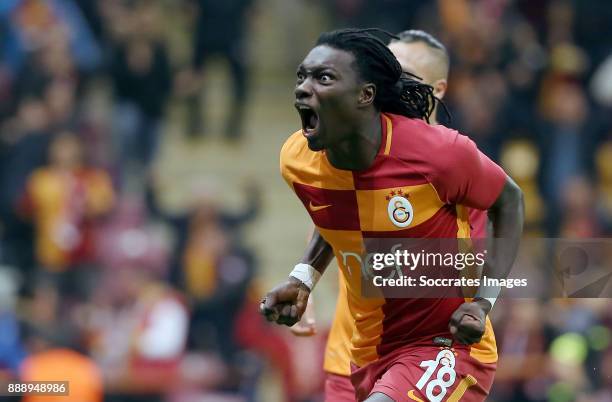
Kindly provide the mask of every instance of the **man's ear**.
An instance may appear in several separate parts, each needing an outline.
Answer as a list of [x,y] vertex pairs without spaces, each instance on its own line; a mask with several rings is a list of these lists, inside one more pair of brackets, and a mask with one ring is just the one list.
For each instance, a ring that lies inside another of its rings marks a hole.
[[376,87],[374,83],[369,83],[362,86],[361,91],[358,102],[358,106],[368,106],[373,104],[376,94]]
[[434,90],[433,94],[439,99],[442,99],[444,96],[447,89],[448,84],[446,79],[440,79],[436,81],[432,85]]

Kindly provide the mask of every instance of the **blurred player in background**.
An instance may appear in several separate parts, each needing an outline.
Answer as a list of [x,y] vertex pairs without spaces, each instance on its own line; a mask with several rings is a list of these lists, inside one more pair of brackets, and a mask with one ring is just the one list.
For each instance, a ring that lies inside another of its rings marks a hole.
[[[429,33],[419,30],[407,30],[397,34],[398,39],[392,39],[389,48],[396,57],[404,71],[421,78],[423,82],[433,87],[433,95],[438,99],[443,99],[448,85],[449,59],[448,53],[444,45]],[[355,392],[350,380],[350,353],[349,346],[351,341],[352,329],[346,296],[346,285],[339,271],[339,293],[337,298],[336,309],[326,346],[324,368],[327,374],[325,386],[326,401],[353,401],[355,397]],[[290,329],[296,336],[310,336],[315,334],[315,319],[311,301],[312,295],[302,320]],[[471,233],[472,237],[483,237],[486,233],[486,212],[470,208],[470,224],[472,228]],[[438,103],[436,103],[430,119],[430,124],[437,124]]]
[[[490,211],[495,237],[519,238],[522,228],[522,192],[503,171],[477,149],[472,141],[454,131],[425,123],[435,106],[433,88],[406,75],[390,50],[367,30],[347,29],[322,34],[314,48],[299,67],[295,95],[303,129],[290,137],[281,150],[281,169],[284,177],[304,204],[317,228],[303,258],[290,275],[289,280],[268,293],[260,308],[267,318],[280,324],[293,325],[300,319],[312,289],[335,254],[346,284],[346,300],[353,324],[350,351],[351,379],[359,401],[441,400],[445,397],[475,401],[484,400],[491,386],[497,357],[494,338],[487,315],[494,301],[480,298],[467,302],[462,299],[365,299],[361,293],[361,266],[343,261],[342,254],[349,251],[361,255],[364,237],[405,237],[430,238],[469,237],[469,217],[464,206]],[[410,199],[402,197],[405,209],[416,211],[408,221],[387,213],[385,195],[410,194]],[[499,263],[514,259],[516,246],[503,249],[495,246],[491,254],[503,257],[495,261],[494,271],[504,273],[508,268]],[[455,341],[452,348],[431,342],[437,337]],[[424,363],[433,363],[424,373]]]

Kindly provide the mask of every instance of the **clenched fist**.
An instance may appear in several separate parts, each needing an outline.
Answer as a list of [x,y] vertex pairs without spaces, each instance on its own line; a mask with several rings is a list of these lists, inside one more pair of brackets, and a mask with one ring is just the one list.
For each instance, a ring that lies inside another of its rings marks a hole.
[[275,287],[265,296],[260,305],[260,312],[265,316],[267,320],[283,325],[292,326],[300,320],[306,308],[310,292],[307,286],[297,279],[289,276],[288,281]]
[[473,301],[464,303],[458,307],[456,311],[452,314],[449,325],[449,329],[451,333],[457,341],[463,344],[472,344],[480,341],[485,332],[486,316],[491,309],[491,305],[487,300],[481,299],[477,299]]

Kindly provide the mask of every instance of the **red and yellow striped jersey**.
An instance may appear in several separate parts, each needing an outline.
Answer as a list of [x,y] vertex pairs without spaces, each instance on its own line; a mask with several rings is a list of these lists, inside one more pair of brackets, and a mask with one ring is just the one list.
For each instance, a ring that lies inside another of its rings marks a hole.
[[339,289],[334,316],[328,337],[325,351],[324,362],[324,371],[331,373],[346,376],[351,374],[350,364],[351,360],[350,355],[351,348],[350,348],[353,329],[353,323],[348,305],[346,286],[340,271],[339,284]]
[[[361,296],[361,265],[359,259],[349,257],[363,254],[363,238],[381,237],[394,238],[470,238],[469,213],[466,207],[483,210],[488,209],[499,195],[506,179],[504,171],[478,150],[469,138],[442,126],[431,126],[423,121],[390,114],[381,114],[382,139],[379,151],[371,167],[361,171],[339,170],[330,165],[324,152],[311,152],[301,131],[294,133],[285,143],[281,152],[281,173],[304,205],[321,235],[332,246],[343,277],[346,306],[341,308],[347,315],[337,325],[345,328],[345,334],[337,333],[337,340],[331,339],[334,344],[343,342],[342,337],[351,331],[349,357],[360,368],[396,348],[409,343],[415,344],[422,343],[431,345],[432,338],[438,336],[451,337],[448,328],[450,316],[463,301],[462,299],[414,299],[366,298]],[[480,343],[472,346],[472,355],[484,362],[494,362],[497,358],[494,335],[489,320],[485,335]],[[403,194],[409,197],[412,210],[409,221],[400,216],[396,218],[389,213],[389,194]],[[343,351],[339,350],[326,361],[326,370],[345,375],[349,373]]]

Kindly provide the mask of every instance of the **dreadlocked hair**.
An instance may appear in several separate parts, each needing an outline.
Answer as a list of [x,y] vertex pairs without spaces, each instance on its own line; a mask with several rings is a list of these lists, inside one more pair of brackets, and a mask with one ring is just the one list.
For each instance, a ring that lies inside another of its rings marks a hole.
[[364,81],[373,83],[376,87],[374,105],[379,111],[402,115],[406,117],[424,119],[429,123],[429,118],[434,109],[437,99],[433,94],[433,87],[421,82],[421,78],[403,71],[400,64],[384,42],[372,33],[377,33],[391,38],[398,39],[398,37],[386,31],[376,28],[361,29],[355,28],[346,28],[323,33],[318,39],[316,45],[325,45],[349,52],[355,57],[357,67],[361,77]]

